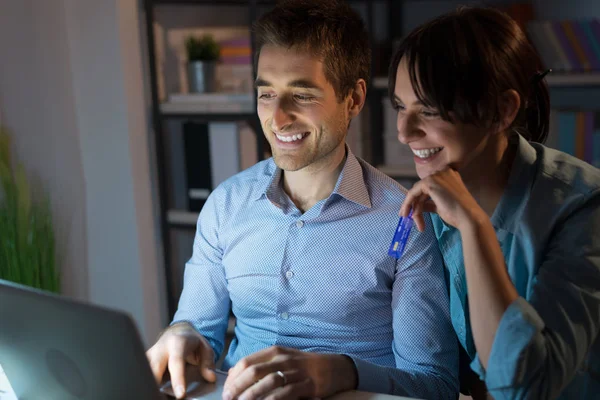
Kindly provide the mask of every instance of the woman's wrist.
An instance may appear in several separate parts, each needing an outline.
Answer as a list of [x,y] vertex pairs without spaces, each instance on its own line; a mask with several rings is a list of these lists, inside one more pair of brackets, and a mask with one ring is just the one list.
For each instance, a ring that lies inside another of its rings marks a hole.
[[458,219],[458,223],[457,228],[461,233],[463,235],[473,233],[478,234],[486,227],[492,227],[492,231],[494,226],[491,226],[491,221],[489,217],[481,207],[477,206],[465,211],[462,216]]

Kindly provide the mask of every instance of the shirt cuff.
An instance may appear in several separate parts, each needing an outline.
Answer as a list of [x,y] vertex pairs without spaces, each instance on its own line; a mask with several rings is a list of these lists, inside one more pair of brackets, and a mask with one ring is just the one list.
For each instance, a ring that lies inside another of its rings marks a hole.
[[[544,327],[544,322],[534,308],[524,299],[524,298],[519,297],[507,308],[500,321],[492,346],[488,362],[488,369],[484,369],[477,353],[470,366],[486,384],[488,390],[505,387],[514,386],[518,382],[522,380],[528,369],[528,364],[525,352],[531,345],[537,333],[541,332]],[[532,358],[531,362],[536,362]]]
[[346,355],[351,358],[355,366],[357,374],[357,386],[356,390],[377,393],[391,393],[390,389],[385,381],[382,380],[381,366],[372,363],[352,356]]

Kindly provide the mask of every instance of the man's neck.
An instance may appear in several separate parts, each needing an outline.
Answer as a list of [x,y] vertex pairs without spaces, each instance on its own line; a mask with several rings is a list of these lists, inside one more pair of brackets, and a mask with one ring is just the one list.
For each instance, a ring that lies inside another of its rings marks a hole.
[[501,136],[497,140],[488,142],[487,146],[477,159],[468,166],[467,171],[461,171],[461,175],[467,188],[488,216],[492,216],[501,198],[508,183],[511,168],[515,155],[515,146],[510,146],[508,140],[505,136]]
[[341,145],[332,153],[323,160],[297,171],[283,171],[283,187],[285,192],[297,207],[304,213],[318,202],[330,196],[333,191],[346,160],[346,154],[345,145]]

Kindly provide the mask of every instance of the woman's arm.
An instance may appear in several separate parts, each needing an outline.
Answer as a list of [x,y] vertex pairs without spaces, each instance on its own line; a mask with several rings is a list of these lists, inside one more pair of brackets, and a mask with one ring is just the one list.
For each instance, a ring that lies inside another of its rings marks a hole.
[[448,170],[433,175],[418,183],[409,193],[400,213],[405,216],[412,206],[418,214],[422,211],[437,212],[445,222],[457,228],[461,233],[468,289],[470,320],[478,356],[471,366],[485,381],[488,389],[494,398],[553,398],[558,396],[582,366],[600,331],[600,228],[600,192],[588,194],[577,208],[564,218],[564,222],[555,228],[541,264],[532,283],[533,287],[526,300],[518,295],[508,275],[502,253],[491,222],[467,191],[456,172]]
[[500,321],[505,312],[512,302],[518,298],[518,294],[508,275],[504,258],[493,227],[489,218],[482,210],[479,212],[475,210],[475,214],[463,218],[458,227],[461,235],[469,300],[469,313],[474,342],[481,362],[484,368],[487,368],[489,356]]

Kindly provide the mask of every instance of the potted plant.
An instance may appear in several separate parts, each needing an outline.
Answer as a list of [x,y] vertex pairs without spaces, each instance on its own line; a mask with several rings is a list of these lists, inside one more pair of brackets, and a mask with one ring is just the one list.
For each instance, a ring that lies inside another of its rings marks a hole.
[[49,201],[44,195],[41,199],[32,192],[30,185],[23,166],[18,163],[13,170],[10,149],[10,138],[6,129],[0,128],[0,279],[7,280],[56,293],[60,292],[59,272],[55,261],[55,239]]
[[219,58],[220,48],[213,36],[208,33],[200,37],[190,36],[186,39],[185,45],[188,59],[188,79],[190,92],[202,93],[215,91],[215,66]]

